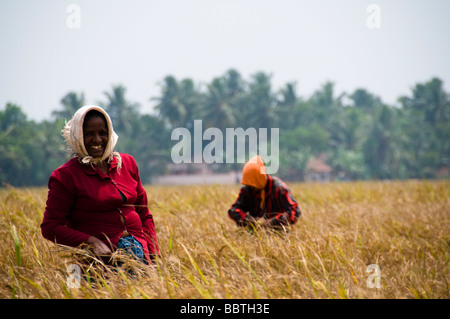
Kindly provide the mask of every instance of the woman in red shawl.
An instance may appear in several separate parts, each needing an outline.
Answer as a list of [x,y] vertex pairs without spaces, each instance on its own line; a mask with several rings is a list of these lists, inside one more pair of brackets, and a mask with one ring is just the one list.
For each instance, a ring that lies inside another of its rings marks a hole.
[[137,165],[132,156],[113,151],[118,138],[114,131],[110,117],[100,106],[84,106],[77,111],[71,121],[67,123],[63,131],[66,142],[75,153],[75,157],[51,173],[48,185],[49,189],[47,202],[41,229],[43,236],[52,242],[75,247],[81,244],[89,244],[97,255],[107,255],[119,248],[125,248],[137,258],[147,262],[159,253],[153,217],[149,210],[146,192],[141,183]]

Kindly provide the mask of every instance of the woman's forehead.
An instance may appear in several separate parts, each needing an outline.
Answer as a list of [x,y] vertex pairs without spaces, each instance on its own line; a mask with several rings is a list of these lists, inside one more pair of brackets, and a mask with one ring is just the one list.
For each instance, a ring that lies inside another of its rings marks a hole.
[[103,116],[95,114],[95,115],[88,117],[85,118],[83,126],[84,128],[88,126],[102,126],[107,127],[105,118]]

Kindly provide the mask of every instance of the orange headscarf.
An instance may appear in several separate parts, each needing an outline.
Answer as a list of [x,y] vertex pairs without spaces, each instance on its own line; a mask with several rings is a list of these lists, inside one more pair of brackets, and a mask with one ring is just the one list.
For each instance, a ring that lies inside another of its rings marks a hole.
[[251,158],[245,165],[243,169],[241,184],[250,186],[254,187],[259,190],[261,190],[261,200],[260,207],[262,208],[264,207],[265,193],[265,188],[267,181],[266,173],[266,169],[264,163],[259,155],[258,155]]

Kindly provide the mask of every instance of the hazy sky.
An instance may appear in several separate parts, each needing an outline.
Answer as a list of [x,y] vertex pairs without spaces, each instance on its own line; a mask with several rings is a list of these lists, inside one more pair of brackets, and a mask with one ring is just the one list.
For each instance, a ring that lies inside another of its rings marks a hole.
[[[87,104],[105,101],[104,92],[111,90],[112,85],[123,84],[127,89],[127,99],[140,104],[142,112],[151,112],[154,103],[149,99],[160,94],[158,83],[167,75],[172,74],[178,79],[189,77],[197,83],[205,83],[223,74],[230,68],[235,68],[247,79],[258,70],[271,73],[274,92],[290,81],[296,81],[299,95],[306,98],[327,81],[335,81],[337,93],[350,92],[361,87],[381,97],[385,103],[394,104],[399,96],[409,94],[412,86],[436,76],[443,79],[447,92],[450,86],[450,0],[265,0],[146,0],[135,1],[115,0],[0,0],[0,109],[4,109],[6,102],[17,103],[31,119],[41,120],[50,117],[51,111],[60,108],[60,100],[68,91],[84,92]],[[70,4],[76,4],[80,9],[80,28],[70,28],[66,22],[73,12],[66,12]],[[376,12],[367,10],[370,4],[376,4],[380,10],[380,28],[368,28],[367,21]]]

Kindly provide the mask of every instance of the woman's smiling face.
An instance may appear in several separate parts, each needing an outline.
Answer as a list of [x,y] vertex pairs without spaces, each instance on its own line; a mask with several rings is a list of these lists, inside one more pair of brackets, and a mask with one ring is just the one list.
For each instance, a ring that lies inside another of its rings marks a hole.
[[106,148],[108,141],[108,131],[107,124],[105,119],[101,113],[95,112],[92,115],[90,111],[86,116],[84,121],[83,128],[84,144],[86,149],[90,156],[94,158],[101,158]]

